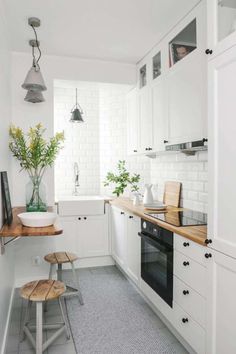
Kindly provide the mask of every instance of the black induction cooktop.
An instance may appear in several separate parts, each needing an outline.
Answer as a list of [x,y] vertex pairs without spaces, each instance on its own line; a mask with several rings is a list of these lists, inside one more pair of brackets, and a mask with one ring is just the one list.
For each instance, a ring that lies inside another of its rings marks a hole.
[[149,216],[167,223],[178,227],[185,226],[207,225],[207,214],[205,213],[200,212],[191,210],[185,210],[181,211],[169,211],[162,213],[144,213]]

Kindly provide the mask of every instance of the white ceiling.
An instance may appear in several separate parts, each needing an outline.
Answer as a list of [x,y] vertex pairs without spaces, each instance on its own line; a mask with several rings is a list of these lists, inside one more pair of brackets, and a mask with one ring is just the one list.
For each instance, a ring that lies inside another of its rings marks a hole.
[[4,0],[11,39],[11,47],[13,51],[30,52],[28,40],[34,37],[31,29],[27,23],[27,18],[31,16],[40,17],[42,26],[38,29],[38,34],[42,51],[46,54],[116,61],[131,63],[136,63],[157,43],[160,37],[165,33],[191,9],[200,0],[84,0]]

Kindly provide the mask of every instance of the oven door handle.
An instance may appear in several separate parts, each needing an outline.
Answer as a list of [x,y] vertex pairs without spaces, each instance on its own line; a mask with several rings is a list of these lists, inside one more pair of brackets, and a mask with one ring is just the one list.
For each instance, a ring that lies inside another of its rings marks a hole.
[[166,252],[170,251],[171,250],[171,246],[167,245],[164,245],[157,240],[155,240],[150,236],[144,233],[140,232],[137,234],[147,242],[153,246],[161,251]]

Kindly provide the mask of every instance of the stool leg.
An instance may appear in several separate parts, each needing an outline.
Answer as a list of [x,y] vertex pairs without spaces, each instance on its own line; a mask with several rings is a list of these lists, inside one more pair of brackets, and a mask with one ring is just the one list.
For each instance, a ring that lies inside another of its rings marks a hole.
[[69,323],[68,322],[66,312],[65,299],[64,297],[60,297],[59,299],[59,303],[60,307],[63,320],[65,324],[65,327],[67,339],[71,339],[70,338]]
[[[54,264],[50,264],[49,279],[52,279],[53,271],[55,265]],[[47,312],[48,307],[47,306],[47,301],[45,301],[43,308],[44,312]]]
[[62,264],[58,264],[58,268],[57,279],[60,281],[62,281]]
[[28,323],[30,319],[30,312],[32,305],[32,301],[28,300],[27,301],[27,302],[25,314],[23,323],[21,328],[20,337],[20,341],[22,342],[25,338],[24,328]]
[[43,345],[43,336],[42,319],[42,302],[36,302],[36,354],[41,354],[44,352],[42,351]]
[[74,283],[76,284],[76,287],[78,291],[78,295],[80,304],[83,305],[84,303],[81,291],[80,290],[78,279],[76,273],[73,262],[71,262],[72,271]]

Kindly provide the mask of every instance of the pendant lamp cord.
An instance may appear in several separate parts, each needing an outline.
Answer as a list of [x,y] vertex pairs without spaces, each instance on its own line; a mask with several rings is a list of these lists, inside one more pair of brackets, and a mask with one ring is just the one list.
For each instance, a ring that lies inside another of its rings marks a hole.
[[32,28],[34,32],[35,36],[36,45],[39,52],[39,55],[37,60],[36,61],[34,50],[34,46],[32,46],[32,55],[34,59],[34,62],[36,62],[39,68],[39,61],[41,57],[41,51],[39,45],[37,34],[35,29],[33,25],[31,25]]

